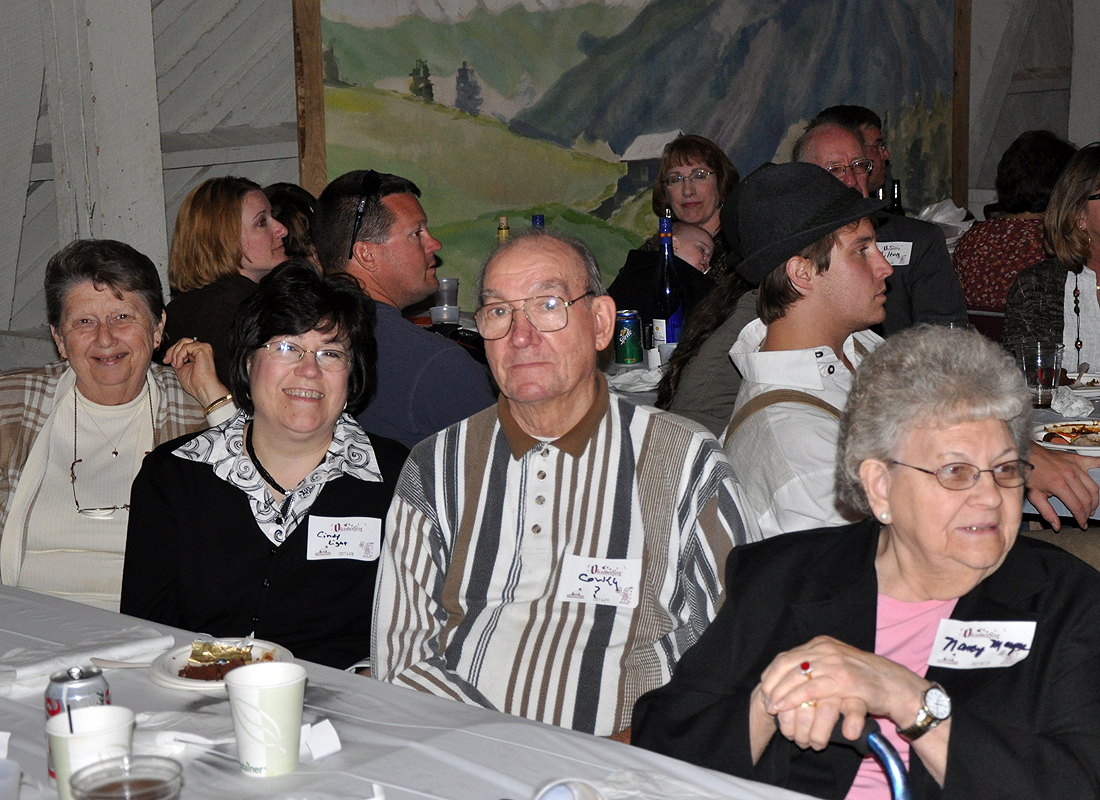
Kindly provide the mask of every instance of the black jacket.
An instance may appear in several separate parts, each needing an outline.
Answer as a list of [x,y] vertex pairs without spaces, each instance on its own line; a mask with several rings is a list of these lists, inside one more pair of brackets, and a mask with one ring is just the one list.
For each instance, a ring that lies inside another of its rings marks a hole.
[[306,560],[309,517],[376,517],[384,523],[396,483],[408,451],[402,444],[376,436],[370,436],[383,482],[366,482],[344,475],[325,484],[305,518],[277,548],[257,526],[246,494],[214,474],[212,466],[174,456],[173,451],[196,434],[163,444],[146,457],[132,488],[121,601],[122,613],[220,637],[254,636],[288,647],[296,657],[343,669],[368,656],[377,560]]
[[[696,764],[824,798],[844,798],[859,768],[860,756],[847,747],[833,745],[820,752],[804,751],[777,733],[756,766],[751,763],[748,720],[749,696],[774,656],[824,633],[873,653],[878,589],[874,561],[880,526],[867,519],[853,525],[785,535],[733,550],[728,560],[725,605],[698,643],[683,656],[669,685],[640,697],[633,716],[633,743]],[[942,791],[915,755],[909,760],[913,798],[1100,798],[1100,644],[1100,574],[1068,553],[1041,541],[1020,537],[999,569],[958,601],[951,618],[965,620],[1036,620],[1037,626],[1029,656],[1009,668],[965,670],[930,667],[926,677],[943,685],[954,703],[945,785]]]

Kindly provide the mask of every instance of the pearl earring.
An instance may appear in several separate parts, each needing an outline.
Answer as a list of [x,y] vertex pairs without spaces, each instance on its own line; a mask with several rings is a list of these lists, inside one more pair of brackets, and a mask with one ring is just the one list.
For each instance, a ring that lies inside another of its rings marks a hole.
[[886,511],[882,511],[879,516],[882,522],[887,522],[890,516],[888,512]]

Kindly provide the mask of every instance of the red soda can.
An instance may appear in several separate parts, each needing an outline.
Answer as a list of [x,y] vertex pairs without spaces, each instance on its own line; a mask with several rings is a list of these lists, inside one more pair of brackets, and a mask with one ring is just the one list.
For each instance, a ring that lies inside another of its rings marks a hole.
[[[46,719],[82,707],[110,704],[110,693],[108,684],[99,668],[93,666],[85,667],[76,666],[52,674],[44,696]],[[51,781],[57,780],[47,739],[48,770]]]

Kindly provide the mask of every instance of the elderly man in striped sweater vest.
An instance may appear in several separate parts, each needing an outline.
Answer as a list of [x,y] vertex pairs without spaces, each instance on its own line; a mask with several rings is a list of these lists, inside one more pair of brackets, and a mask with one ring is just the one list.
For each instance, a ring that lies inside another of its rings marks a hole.
[[755,522],[743,516],[740,484],[712,434],[694,422],[612,395],[597,367],[597,352],[609,345],[615,324],[615,302],[604,292],[594,255],[580,240],[534,229],[514,237],[491,254],[480,275],[477,321],[501,395],[497,404],[421,442],[406,463],[387,521],[373,620],[373,674],[377,679],[600,736],[624,735],[637,696],[668,681],[679,656],[696,641],[723,601],[723,565],[730,548],[758,538]]

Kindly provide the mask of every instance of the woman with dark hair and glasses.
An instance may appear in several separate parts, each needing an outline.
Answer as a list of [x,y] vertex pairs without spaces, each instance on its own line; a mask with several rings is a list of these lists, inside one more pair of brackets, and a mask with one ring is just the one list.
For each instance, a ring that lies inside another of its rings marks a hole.
[[346,275],[321,276],[308,261],[296,258],[277,267],[242,305],[233,327],[230,384],[239,412],[233,419],[206,432],[168,442],[149,455],[135,480],[120,609],[125,613],[221,637],[253,635],[283,645],[302,658],[342,669],[368,665],[371,609],[383,523],[407,449],[397,442],[366,434],[353,418],[375,391],[374,303]]
[[633,743],[690,762],[822,798],[889,799],[887,778],[874,759],[840,745],[826,746],[841,715],[844,737],[855,739],[870,714],[907,763],[913,798],[1095,798],[1100,784],[1100,682],[1096,678],[1100,631],[1094,617],[1100,601],[1100,574],[1052,544],[1018,536],[1025,483],[1030,474],[1031,401],[1021,373],[1002,349],[977,333],[922,326],[895,334],[862,362],[841,421],[835,486],[842,502],[867,516],[858,524],[783,535],[733,550],[726,565],[726,600],[716,619],[680,661],[670,684],[639,698],[633,717]]
[[[212,396],[196,400],[186,393],[173,369],[152,362],[152,354],[160,342],[165,322],[160,279],[151,260],[125,243],[111,240],[76,240],[53,256],[46,267],[45,290],[48,321],[62,360],[36,369],[13,370],[0,376],[0,577],[3,583],[110,609],[118,610],[131,484],[145,454],[161,442],[207,427],[203,405],[226,392],[214,376],[212,364],[187,364],[182,368],[191,386],[213,387]],[[209,410],[212,424],[223,411],[216,401]]]

